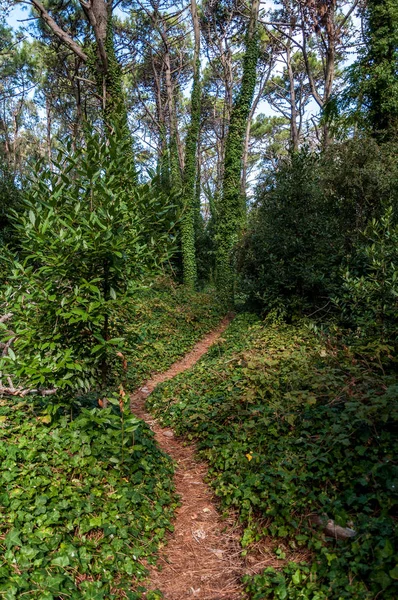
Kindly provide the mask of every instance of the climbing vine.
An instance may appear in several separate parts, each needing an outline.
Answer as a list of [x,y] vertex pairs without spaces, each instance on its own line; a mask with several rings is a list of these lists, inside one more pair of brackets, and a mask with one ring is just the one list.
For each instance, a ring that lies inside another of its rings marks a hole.
[[[108,66],[104,78],[106,93],[105,109],[104,113],[105,121],[108,127],[114,128],[118,129],[123,138],[130,140],[129,149],[126,159],[134,165],[134,157],[132,140],[128,125],[127,109],[125,99],[122,83],[122,71],[119,63],[116,57],[114,45],[112,20],[110,19],[108,25],[105,45],[108,59]],[[135,171],[135,179],[138,177]]]
[[193,288],[195,285],[197,277],[197,268],[195,250],[195,241],[196,199],[195,183],[196,177],[197,155],[197,147],[200,127],[201,101],[200,60],[198,56],[195,66],[195,70],[193,86],[191,98],[191,120],[187,135],[185,158],[185,164],[183,180],[184,210],[181,226],[184,283]]
[[[122,82],[122,70],[115,53],[112,19],[109,19],[105,43],[105,47],[107,59],[107,65],[106,69],[99,66],[99,61],[95,46],[88,49],[88,66],[94,75],[98,89],[103,96],[103,116],[106,129],[111,132],[117,130],[120,137],[129,141],[126,157],[127,161],[134,165],[134,160],[133,145],[128,125],[127,109],[125,99]],[[134,178],[136,181],[137,175],[134,167]],[[121,182],[123,185],[130,182]],[[131,175],[131,169],[128,170]]]
[[364,92],[368,102],[370,120],[376,136],[383,139],[387,136],[393,135],[398,123],[398,88],[397,77],[398,55],[398,6],[391,0],[373,0],[368,3],[367,12],[367,35],[368,41],[365,62],[367,69],[371,64],[371,76],[366,77],[364,83]]
[[243,62],[243,75],[240,89],[233,105],[226,144],[225,157],[225,162],[222,197],[217,208],[216,259],[216,274],[218,291],[221,299],[229,303],[233,302],[233,292],[234,276],[231,261],[231,253],[245,219],[245,201],[240,190],[243,144],[246,127],[254,94],[256,81],[256,70],[259,53],[258,35],[257,29],[251,34],[249,28],[246,40],[246,49]]
[[[396,75],[398,64],[398,8],[395,0],[369,0],[366,8],[364,24],[364,32],[366,43],[360,51],[358,60],[350,69],[350,85],[342,96],[343,100],[341,105],[343,109],[347,104],[355,110],[351,113],[354,120],[366,128],[370,126],[373,135],[380,142],[394,139],[398,122],[398,84]],[[333,102],[328,109],[333,110]]]

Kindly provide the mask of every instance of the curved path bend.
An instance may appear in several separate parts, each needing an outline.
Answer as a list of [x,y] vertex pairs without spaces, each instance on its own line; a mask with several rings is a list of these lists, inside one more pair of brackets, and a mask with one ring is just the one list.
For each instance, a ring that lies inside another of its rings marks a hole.
[[245,570],[239,542],[242,533],[233,518],[222,519],[217,510],[217,505],[211,490],[205,480],[207,473],[207,466],[195,459],[195,448],[176,438],[172,430],[162,428],[157,422],[145,409],[145,399],[150,395],[157,385],[192,367],[220,337],[231,321],[229,317],[223,320],[218,328],[202,339],[184,358],[173,365],[164,373],[155,375],[131,396],[131,407],[133,412],[147,423],[154,432],[157,443],[176,463],[175,482],[181,505],[176,511],[173,534],[169,534],[166,547],[161,551],[157,567],[150,567],[149,579],[147,585],[150,590],[159,589],[166,600],[235,600],[242,599],[244,595],[240,579]]

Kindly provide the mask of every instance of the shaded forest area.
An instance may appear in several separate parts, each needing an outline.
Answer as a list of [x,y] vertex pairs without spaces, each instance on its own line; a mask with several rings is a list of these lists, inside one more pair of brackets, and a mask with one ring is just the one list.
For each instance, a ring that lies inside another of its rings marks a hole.
[[192,369],[158,386],[147,402],[152,414],[187,440],[195,440],[199,454],[209,464],[209,480],[222,510],[234,514],[243,526],[242,556],[267,556],[270,567],[246,574],[241,582],[247,598],[288,600],[397,599],[398,591],[397,489],[398,351],[398,6],[395,0],[252,0],[193,0],[184,3],[159,0],[0,0],[0,598],[124,598],[157,600],[165,591],[151,589],[145,575],[172,524],[178,502],[172,480],[174,464],[157,446],[150,428],[131,411],[128,396],[152,375],[166,370],[227,314],[237,314],[222,339]]

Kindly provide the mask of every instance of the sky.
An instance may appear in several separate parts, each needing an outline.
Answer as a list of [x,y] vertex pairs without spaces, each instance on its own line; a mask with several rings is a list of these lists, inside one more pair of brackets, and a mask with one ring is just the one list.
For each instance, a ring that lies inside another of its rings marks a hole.
[[29,18],[29,10],[27,10],[27,7],[15,6],[10,12],[6,19],[8,25],[15,29],[19,29],[19,27],[24,24],[18,21],[20,20]]

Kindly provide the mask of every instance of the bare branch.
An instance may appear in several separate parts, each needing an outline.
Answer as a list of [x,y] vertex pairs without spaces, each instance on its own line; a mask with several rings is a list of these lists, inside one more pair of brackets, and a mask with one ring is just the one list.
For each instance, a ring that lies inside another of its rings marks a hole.
[[11,380],[9,380],[9,387],[0,386],[0,396],[6,395],[24,397],[29,394],[35,394],[43,396],[47,396],[52,395],[57,393],[58,389],[40,389],[18,388],[14,388]]
[[350,8],[348,12],[343,19],[338,28],[338,31],[340,34],[345,24],[355,9],[358,5],[359,4],[359,0],[355,0],[353,4]]
[[50,28],[55,35],[79,57],[82,61],[86,63],[88,61],[88,57],[83,51],[79,45],[58,25],[39,0],[31,0],[31,4],[35,7],[44,21]]

